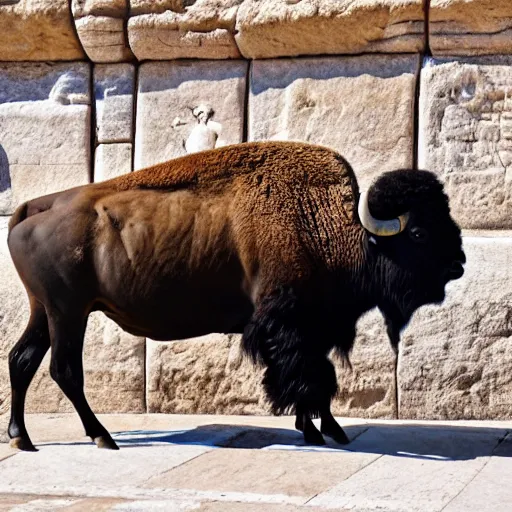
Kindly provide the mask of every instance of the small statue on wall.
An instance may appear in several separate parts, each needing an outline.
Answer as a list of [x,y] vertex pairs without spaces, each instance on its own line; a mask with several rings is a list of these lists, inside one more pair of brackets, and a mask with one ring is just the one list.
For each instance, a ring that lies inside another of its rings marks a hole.
[[191,107],[192,115],[197,119],[197,124],[192,130],[187,139],[183,144],[187,153],[192,153],[215,148],[222,129],[222,125],[212,120],[212,118],[215,112],[211,106],[207,104],[200,104],[192,109]]

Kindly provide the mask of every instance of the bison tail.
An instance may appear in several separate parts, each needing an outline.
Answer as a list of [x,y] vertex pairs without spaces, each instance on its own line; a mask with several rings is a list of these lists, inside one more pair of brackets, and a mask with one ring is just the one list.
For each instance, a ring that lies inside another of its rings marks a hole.
[[14,227],[20,223],[27,218],[28,208],[28,202],[25,202],[16,209],[9,222],[8,227],[8,232],[10,233]]
[[22,204],[16,209],[9,222],[8,229],[9,234],[19,224],[28,218],[39,213],[44,212],[52,208],[56,199],[62,194],[58,192],[30,200]]
[[242,343],[243,349],[253,360],[266,366],[263,382],[264,389],[271,403],[273,414],[284,414],[296,411],[298,406],[313,417],[318,415],[328,407],[337,390],[337,385],[334,367],[327,357],[327,353],[314,335],[310,315],[305,314],[299,300],[291,289],[282,289],[261,301],[244,332]]

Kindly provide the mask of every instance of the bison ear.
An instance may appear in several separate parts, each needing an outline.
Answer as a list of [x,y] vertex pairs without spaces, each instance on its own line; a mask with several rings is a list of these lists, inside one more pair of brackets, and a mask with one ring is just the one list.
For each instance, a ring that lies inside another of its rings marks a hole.
[[370,191],[366,190],[361,193],[359,201],[358,210],[359,218],[362,225],[366,230],[375,235],[380,236],[393,236],[403,231],[405,228],[409,219],[409,212],[403,214],[394,219],[386,220],[377,219],[372,216],[369,210],[368,197]]

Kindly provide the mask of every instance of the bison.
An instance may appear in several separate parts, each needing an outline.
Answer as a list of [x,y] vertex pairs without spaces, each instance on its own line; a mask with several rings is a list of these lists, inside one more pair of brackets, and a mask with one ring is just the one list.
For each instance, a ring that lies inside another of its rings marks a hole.
[[[396,349],[401,331],[419,306],[444,301],[446,283],[462,276],[465,259],[459,229],[450,216],[449,204],[441,183],[428,171],[398,170],[382,174],[366,193],[360,194],[353,170],[339,154],[325,147],[293,142],[266,142],[235,145],[188,155],[104,182],[87,185],[28,201],[17,209],[10,222],[8,244],[12,259],[29,296],[31,314],[26,330],[9,355],[12,407],[8,432],[13,446],[25,450],[34,450],[23,420],[26,391],[47,350],[51,347],[50,373],[78,412],[86,432],[99,447],[117,449],[117,445],[93,413],[84,394],[82,351],[88,314],[100,310],[130,334],[161,340],[190,338],[212,332],[243,333],[242,346],[253,359],[266,367],[263,384],[274,413],[295,412],[297,429],[301,430],[307,443],[324,444],[322,433],[343,444],[349,440],[329,409],[337,388],[335,370],[328,357],[333,350],[347,359],[354,341],[356,320],[365,312],[377,306],[385,318],[390,341]],[[311,420],[320,416],[320,432]]]

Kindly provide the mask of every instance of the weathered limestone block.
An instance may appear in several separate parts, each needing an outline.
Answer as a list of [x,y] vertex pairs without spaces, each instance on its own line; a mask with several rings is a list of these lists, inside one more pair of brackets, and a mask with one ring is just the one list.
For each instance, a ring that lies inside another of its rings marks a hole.
[[31,198],[87,183],[89,179],[90,165],[90,114],[89,65],[82,63],[57,64],[37,63],[2,63],[0,67],[0,198],[1,214],[9,214],[22,202]]
[[116,62],[132,60],[134,58],[127,41],[125,26],[129,8],[127,0],[116,0],[112,1],[102,0],[72,0],[72,7],[77,32],[81,43],[88,57],[94,62]]
[[166,60],[184,58],[217,59],[239,58],[240,54],[234,38],[236,13],[242,0],[197,0],[193,2],[185,0],[166,0],[155,2],[144,0],[131,1],[131,17],[128,23],[128,34],[131,49],[138,59]]
[[[140,65],[138,87],[135,151],[135,170],[186,154],[186,145],[190,138],[190,147],[210,145],[217,147],[241,142],[243,136],[245,95],[247,63],[243,61],[227,61],[221,62],[201,61],[178,61],[161,63],[147,63]],[[209,136],[204,141],[201,126],[205,127]],[[205,120],[199,112],[210,112]]]
[[133,101],[135,82],[135,67],[130,64],[99,64],[94,67],[94,90],[96,105],[96,138],[98,143],[131,142],[133,133]]
[[[199,338],[170,342],[147,341],[147,403],[149,412],[230,414],[268,414],[270,410],[261,385],[263,370],[257,367],[241,352],[239,335],[213,334]],[[395,358],[387,340],[380,315],[374,312],[359,323],[357,341],[351,358],[352,372],[338,360],[334,359],[337,372],[340,391],[332,406],[333,414],[358,417],[391,418],[396,414],[394,375]]]
[[95,153],[94,182],[104,181],[131,172],[132,164],[132,143],[116,143],[114,144],[102,144],[97,147]]
[[69,9],[68,0],[21,0],[10,5],[0,5],[0,61],[45,61],[76,60],[84,58],[84,53],[74,31],[72,15]]
[[419,127],[419,167],[436,171],[445,182],[447,191],[450,196],[453,215],[462,227],[474,229],[496,229],[512,227],[512,57],[466,59],[462,61],[446,60],[428,60],[422,72],[421,77]]
[[[86,394],[94,412],[145,412],[144,403],[144,366],[145,340],[125,333],[102,314],[96,312],[90,317],[85,339],[84,364]],[[0,217],[0,269],[2,276],[0,286],[0,414],[9,408],[10,389],[7,360],[8,353],[20,337],[28,321],[29,309],[25,291],[15,270],[7,246],[7,217]],[[27,397],[27,412],[56,412],[73,411],[72,407],[49,374],[49,354],[47,354],[30,387]]]
[[433,55],[470,55],[503,54],[512,53],[512,3],[508,0],[431,0],[429,12],[429,43]]
[[334,357],[339,389],[338,394],[333,403],[332,408],[333,414],[340,416],[395,419],[397,412],[395,378],[396,357],[390,345],[382,316],[376,309],[361,318],[357,324],[355,344],[350,359],[352,370],[347,368]]
[[245,0],[239,8],[236,26],[237,31],[236,40],[243,56],[247,58],[264,58],[319,54],[348,54],[368,52],[390,52],[397,53],[422,51],[424,44],[424,17],[422,0],[317,0]]
[[197,0],[130,0],[130,13],[132,16],[140,14],[157,13],[162,13],[167,10],[171,10],[175,12],[183,13],[188,4],[193,4]]
[[366,56],[354,57],[335,57],[256,61],[252,64],[249,106],[249,140],[300,140],[328,146],[338,150],[353,167],[363,188],[369,185],[370,180],[384,171],[412,165],[415,79],[419,59],[415,56]]
[[263,414],[269,411],[260,382],[262,377],[262,371],[254,367],[251,362],[243,357],[239,347],[240,339],[238,335],[213,334],[184,341],[165,342],[147,341],[147,371],[146,396],[148,412],[199,413],[214,414]]
[[72,0],[72,9],[74,17],[82,17],[90,15],[118,17],[120,18],[126,15],[129,6],[128,4],[128,0]]
[[510,349],[512,338],[512,238],[473,238],[465,237],[464,244],[467,257],[466,272],[463,278],[450,284],[445,302],[441,307],[429,306],[418,311],[403,338],[399,361],[398,385],[400,418],[451,419],[508,419],[512,417],[512,353]]

